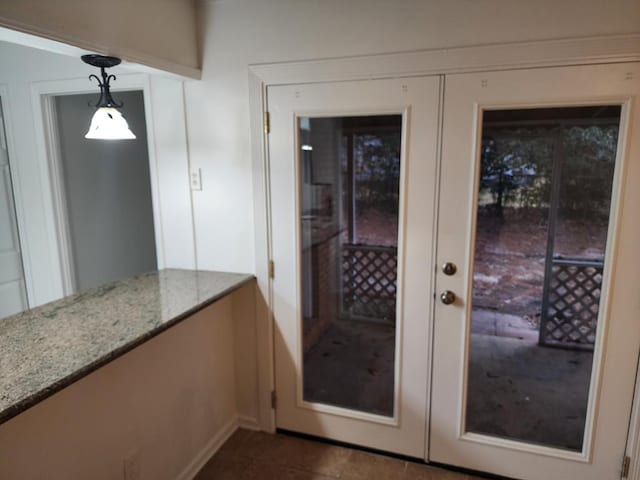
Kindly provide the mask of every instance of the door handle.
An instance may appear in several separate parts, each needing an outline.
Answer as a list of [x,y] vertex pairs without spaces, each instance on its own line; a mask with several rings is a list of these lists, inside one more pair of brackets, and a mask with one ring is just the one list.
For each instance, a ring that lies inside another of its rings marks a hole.
[[441,293],[440,298],[442,303],[446,305],[449,305],[453,303],[456,299],[456,297],[455,293],[449,290],[445,290],[445,291]]

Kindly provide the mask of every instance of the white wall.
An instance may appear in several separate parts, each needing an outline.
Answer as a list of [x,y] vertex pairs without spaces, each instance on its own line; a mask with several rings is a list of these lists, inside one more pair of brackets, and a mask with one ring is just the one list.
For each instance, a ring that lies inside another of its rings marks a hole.
[[203,192],[194,192],[194,209],[199,268],[253,272],[253,220],[247,68],[249,64],[348,56],[482,44],[640,32],[640,2],[633,0],[543,0],[532,2],[505,0],[335,0],[313,1],[281,0],[202,0],[198,19],[201,23],[203,66],[202,82],[186,82],[188,134],[192,166],[202,168]]
[[113,55],[135,62],[197,78],[199,74],[199,59],[196,41],[194,0],[71,0],[44,2],[40,0],[3,0],[0,4],[0,25],[21,31],[60,41],[99,53]]
[[236,368],[236,356],[242,353],[234,350],[234,330],[238,324],[253,323],[253,310],[245,307],[251,301],[255,284],[250,283],[163,333],[0,426],[0,478],[8,480],[65,479],[115,480],[124,478],[124,461],[135,457],[139,462],[139,480],[178,480],[190,478],[236,426],[239,418],[247,418],[247,412],[237,408],[242,396],[252,388],[249,384],[255,381],[255,369]]
[[[42,121],[40,115],[40,99],[34,92],[45,90],[52,84],[57,85],[51,89],[78,88],[67,93],[95,92],[97,98],[98,88],[86,78],[97,69],[81,63],[81,59],[7,43],[0,41],[0,84],[6,86],[8,94],[3,103],[18,218],[25,262],[25,275],[30,305],[35,306],[59,298],[63,295],[62,271],[55,236],[55,220],[50,186],[46,151],[38,135],[42,135]],[[157,214],[155,229],[158,236],[158,262],[160,267],[194,268],[195,261],[184,113],[182,81],[157,75],[137,74],[136,79],[144,78],[142,87],[145,91],[145,105],[149,129],[151,169],[158,175],[152,185],[155,195]],[[116,90],[133,76],[135,71],[125,65],[110,70],[119,77],[113,84]]]
[[55,105],[65,199],[75,279],[76,291],[82,291],[116,280],[155,270],[157,266],[152,198],[143,93],[139,91],[116,92],[116,101],[123,102],[122,113],[137,138],[124,141],[98,141],[83,138],[95,109],[88,105],[95,102],[96,94],[62,95],[55,97]]

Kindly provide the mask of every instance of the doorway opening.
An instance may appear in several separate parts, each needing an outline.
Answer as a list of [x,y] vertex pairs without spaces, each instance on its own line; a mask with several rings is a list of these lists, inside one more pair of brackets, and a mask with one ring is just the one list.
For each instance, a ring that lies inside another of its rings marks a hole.
[[94,109],[88,105],[95,100],[95,94],[56,95],[50,99],[55,113],[50,118],[55,124],[54,157],[59,203],[57,213],[66,275],[70,293],[82,291],[119,279],[125,278],[157,269],[157,260],[143,91],[138,91],[117,92],[118,99],[124,102],[122,111],[137,139],[126,140],[97,140],[84,138]]

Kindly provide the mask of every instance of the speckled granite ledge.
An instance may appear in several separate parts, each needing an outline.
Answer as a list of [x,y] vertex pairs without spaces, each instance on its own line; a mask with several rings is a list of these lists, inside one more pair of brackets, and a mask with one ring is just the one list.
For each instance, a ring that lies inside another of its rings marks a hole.
[[119,281],[56,301],[17,315],[0,319],[0,423],[4,422],[179,322],[185,318],[252,280],[254,276],[219,272],[167,269]]

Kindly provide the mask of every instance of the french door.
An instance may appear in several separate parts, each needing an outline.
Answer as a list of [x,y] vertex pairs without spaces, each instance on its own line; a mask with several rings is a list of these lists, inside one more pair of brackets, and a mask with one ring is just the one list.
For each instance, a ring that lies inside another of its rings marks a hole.
[[640,104],[640,67],[628,64],[528,70],[447,76],[446,83],[437,256],[439,265],[450,262],[458,267],[455,273],[438,270],[436,290],[444,298],[435,305],[430,460],[528,480],[555,479],[606,480],[620,478],[632,400],[640,335],[637,287],[640,283],[640,225],[637,208],[640,203]]
[[273,309],[276,321],[275,348],[277,407],[277,427],[418,457],[424,456],[426,430],[424,418],[427,399],[427,332],[432,300],[432,273],[428,266],[432,255],[440,81],[438,77],[273,87],[267,90],[272,134],[269,139],[273,260],[275,264]]
[[274,264],[273,306],[278,427],[447,464],[525,480],[566,479],[604,480],[620,478],[640,343],[637,296],[640,279],[640,227],[634,207],[640,204],[640,148],[639,65],[621,64],[268,87],[271,247]]

